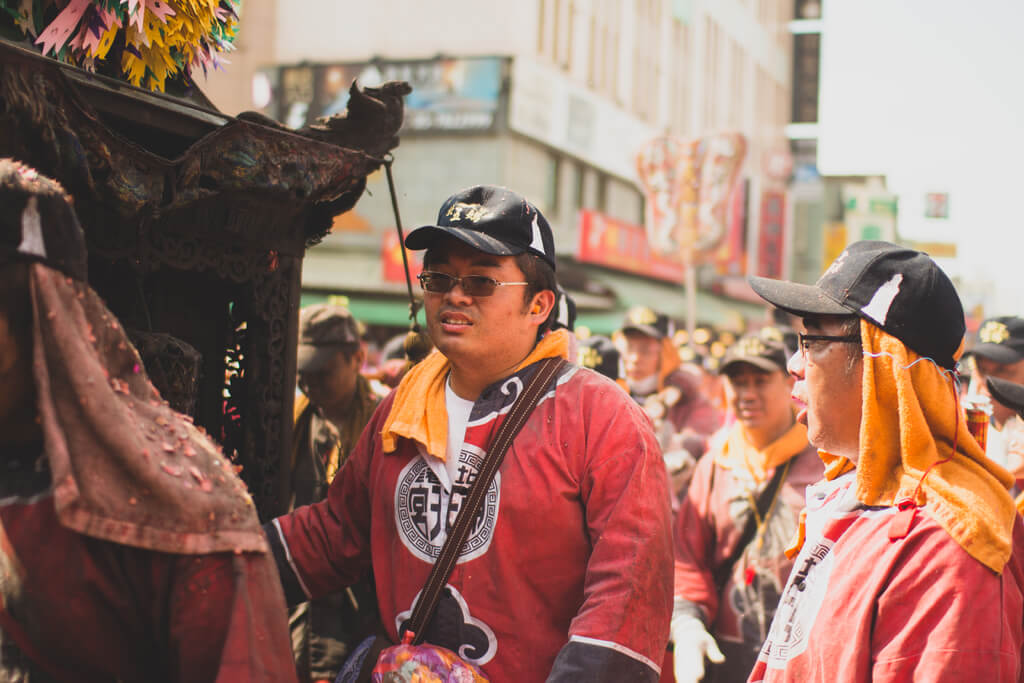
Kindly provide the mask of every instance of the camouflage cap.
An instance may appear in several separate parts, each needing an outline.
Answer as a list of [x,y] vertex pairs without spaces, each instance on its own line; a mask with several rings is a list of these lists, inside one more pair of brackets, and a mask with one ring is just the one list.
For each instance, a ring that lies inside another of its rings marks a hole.
[[786,374],[787,356],[787,351],[780,334],[777,338],[774,334],[751,334],[743,337],[727,350],[718,369],[720,374],[727,374],[739,364],[745,363],[767,372],[781,371]]
[[315,372],[323,369],[332,356],[339,350],[356,345],[361,341],[357,323],[348,309],[342,306],[329,304],[317,304],[303,308],[300,312],[298,354],[298,371],[303,372]]
[[667,315],[657,312],[646,306],[638,306],[628,310],[623,321],[620,331],[626,333],[631,331],[636,332],[659,339],[673,336],[675,331],[672,322]]

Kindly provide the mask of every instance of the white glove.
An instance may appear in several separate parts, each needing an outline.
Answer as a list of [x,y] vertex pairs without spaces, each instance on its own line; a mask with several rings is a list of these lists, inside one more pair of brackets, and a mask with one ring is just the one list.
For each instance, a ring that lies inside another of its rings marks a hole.
[[671,636],[674,643],[674,670],[676,683],[700,683],[705,672],[705,657],[713,663],[722,663],[725,659],[712,635],[707,631],[701,620],[691,615],[681,615],[673,618],[671,625]]

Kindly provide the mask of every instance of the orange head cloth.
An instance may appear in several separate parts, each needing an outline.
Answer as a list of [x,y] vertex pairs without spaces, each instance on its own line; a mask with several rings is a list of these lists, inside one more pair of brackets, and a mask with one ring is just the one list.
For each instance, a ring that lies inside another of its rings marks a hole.
[[[858,500],[867,505],[891,505],[902,499],[914,499],[918,505],[926,506],[933,517],[967,553],[997,573],[1002,571],[1010,556],[1013,524],[1017,510],[1008,490],[1015,480],[1007,470],[987,458],[967,429],[965,417],[956,398],[957,387],[950,373],[906,347],[902,342],[865,320],[860,320],[864,360],[862,379],[862,413],[855,491]],[[819,450],[829,481],[855,467],[849,460]],[[792,558],[803,543],[803,514],[799,531],[787,554]],[[956,354],[957,360],[964,349],[962,343]]]
[[1010,473],[987,457],[967,429],[965,416],[959,408],[956,383],[950,373],[912,351],[899,340],[864,320],[860,321],[864,355],[860,449],[856,479],[856,498],[868,505],[890,505],[903,498],[915,498],[966,552],[996,572],[1001,572],[1011,554],[1012,531],[1016,509],[1008,490],[1014,481]]
[[[383,451],[390,453],[396,449],[399,436],[418,441],[431,455],[445,461],[447,446],[447,414],[444,393],[446,380],[450,367],[449,360],[436,349],[422,361],[414,366],[403,378],[396,391],[392,406],[381,432]],[[564,329],[559,329],[544,336],[516,370],[548,357],[569,358],[570,334]]]

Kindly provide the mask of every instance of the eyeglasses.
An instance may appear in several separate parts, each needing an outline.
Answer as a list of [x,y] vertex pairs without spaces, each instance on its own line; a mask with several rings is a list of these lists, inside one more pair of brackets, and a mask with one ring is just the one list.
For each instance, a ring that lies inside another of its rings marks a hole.
[[854,334],[842,336],[830,335],[798,334],[799,348],[802,355],[806,356],[807,352],[811,349],[810,342],[843,343],[860,343],[861,339],[860,334]]
[[470,275],[458,277],[443,273],[430,271],[423,271],[417,276],[424,291],[435,293],[445,293],[451,291],[457,284],[461,285],[463,291],[467,296],[484,297],[493,295],[497,287],[513,285],[528,285],[528,282],[503,282],[487,276],[479,275]]

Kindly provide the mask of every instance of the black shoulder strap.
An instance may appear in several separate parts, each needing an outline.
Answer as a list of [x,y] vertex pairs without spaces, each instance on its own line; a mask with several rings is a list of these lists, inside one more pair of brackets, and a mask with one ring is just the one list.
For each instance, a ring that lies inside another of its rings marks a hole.
[[556,357],[539,360],[537,369],[499,428],[467,497],[460,509],[414,609],[407,630],[414,634],[413,644],[422,643],[424,632],[436,608],[442,590],[455,566],[461,549],[465,543],[471,526],[484,500],[488,488],[500,466],[507,450],[552,380],[566,362]]
[[777,466],[771,479],[755,500],[756,513],[752,509],[747,515],[741,535],[731,555],[713,570],[712,574],[716,588],[719,595],[732,573],[735,566],[756,534],[758,517],[764,520],[788,471],[792,458],[783,465]]

